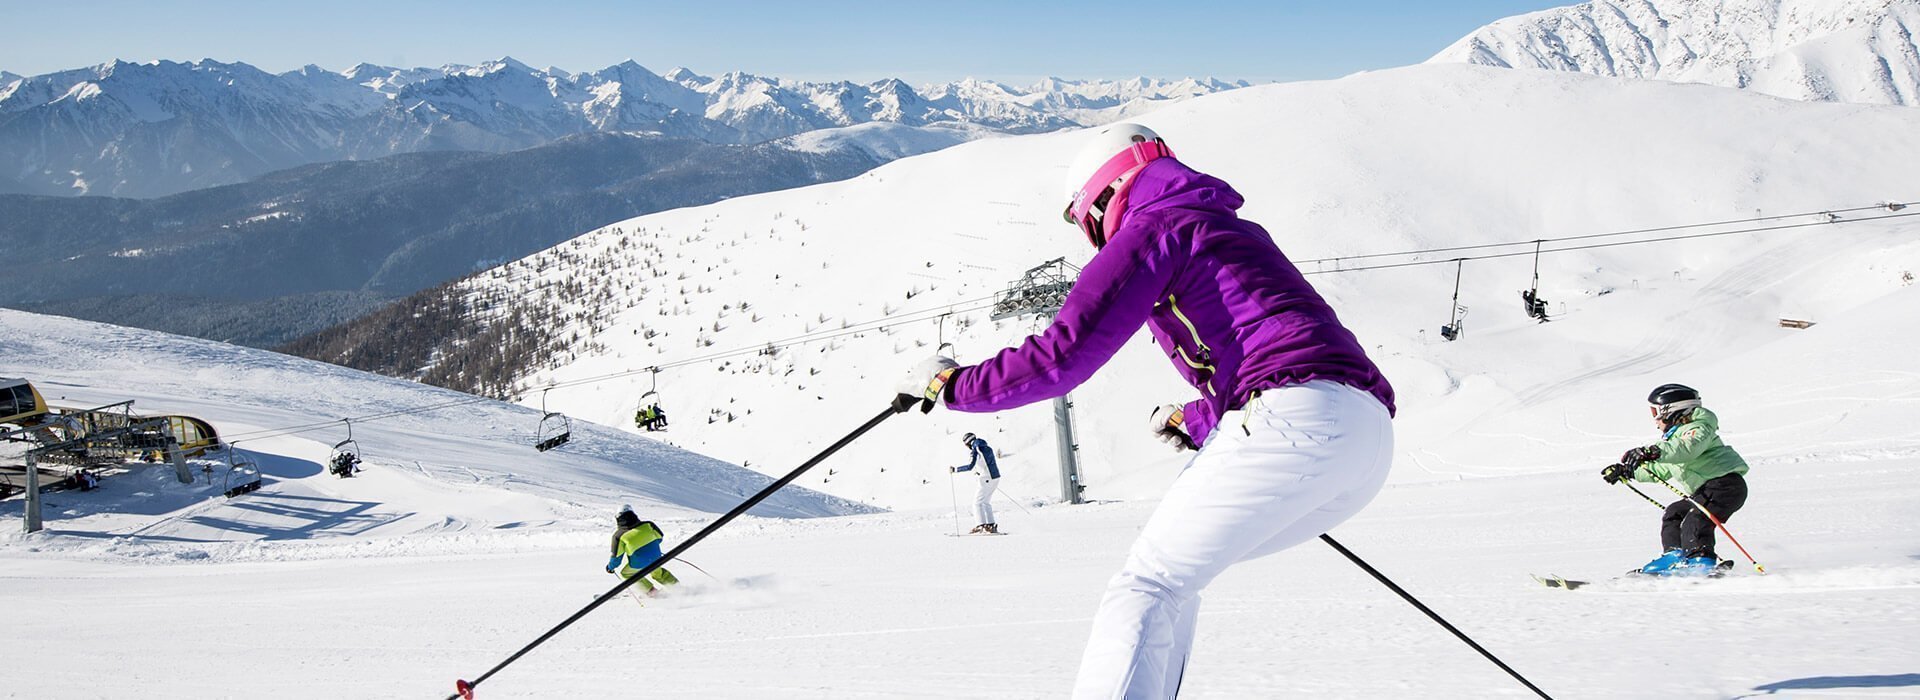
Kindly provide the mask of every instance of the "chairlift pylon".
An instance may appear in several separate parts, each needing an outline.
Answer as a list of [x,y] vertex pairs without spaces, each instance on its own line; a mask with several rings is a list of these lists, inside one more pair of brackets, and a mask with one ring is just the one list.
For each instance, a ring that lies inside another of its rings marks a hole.
[[346,426],[346,438],[333,446],[327,465],[328,472],[342,478],[350,478],[361,469],[359,465],[363,462],[361,449],[353,437],[350,419],[341,419]]
[[543,415],[537,427],[536,441],[533,445],[537,451],[544,452],[558,447],[568,442],[571,437],[570,419],[562,413],[547,411],[546,398],[548,390],[542,389],[542,409]]

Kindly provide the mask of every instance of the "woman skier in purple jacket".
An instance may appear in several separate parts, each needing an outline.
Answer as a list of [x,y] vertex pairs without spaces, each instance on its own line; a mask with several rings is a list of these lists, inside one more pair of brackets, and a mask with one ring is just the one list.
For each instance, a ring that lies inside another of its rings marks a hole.
[[1261,226],[1236,216],[1243,199],[1228,184],[1181,164],[1158,134],[1140,125],[1123,123],[1100,128],[1069,170],[1067,216],[1097,249],[1047,330],[974,366],[959,367],[951,358],[933,357],[913,368],[899,386],[901,411],[918,402],[924,413],[937,403],[964,412],[995,412],[1064,395],[1090,377],[1145,323],[1174,366],[1199,392],[1198,400],[1152,410],[1150,428],[1163,442],[1197,450],[1142,529],[1119,574],[1111,580],[1095,618],[1074,691],[1075,698],[1163,698],[1177,694],[1199,613],[1199,591],[1235,562],[1275,553],[1314,538],[1359,512],[1382,487],[1391,463],[1393,390],[1354,338]]

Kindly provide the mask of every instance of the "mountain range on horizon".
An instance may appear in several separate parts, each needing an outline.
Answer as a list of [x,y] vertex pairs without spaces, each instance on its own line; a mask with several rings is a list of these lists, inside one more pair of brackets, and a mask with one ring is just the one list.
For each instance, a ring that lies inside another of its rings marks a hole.
[[363,63],[337,73],[313,65],[275,75],[241,62],[114,61],[90,67],[0,79],[0,158],[14,165],[0,176],[0,193],[153,197],[248,180],[272,171],[317,162],[360,160],[421,151],[503,152],[539,146],[569,135],[596,132],[643,132],[720,144],[749,145],[817,130],[878,122],[915,126],[962,125],[1006,133],[1029,133],[1105,123],[1161,102],[1242,87],[1249,83],[1211,79],[1095,81],[1049,79],[1025,88],[975,78],[917,88],[894,78],[865,83],[799,81],[734,72],[711,78],[681,67],[660,75],[630,60],[591,73],[533,68],[509,57],[472,66],[399,68]]

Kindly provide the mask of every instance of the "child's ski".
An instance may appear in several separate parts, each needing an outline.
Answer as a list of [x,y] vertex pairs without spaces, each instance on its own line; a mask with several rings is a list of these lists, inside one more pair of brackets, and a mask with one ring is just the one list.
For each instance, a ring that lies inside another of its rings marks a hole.
[[1534,580],[1550,588],[1556,588],[1568,590],[1575,590],[1590,583],[1586,581],[1572,580],[1555,575],[1550,574],[1545,576],[1537,575],[1531,575]]

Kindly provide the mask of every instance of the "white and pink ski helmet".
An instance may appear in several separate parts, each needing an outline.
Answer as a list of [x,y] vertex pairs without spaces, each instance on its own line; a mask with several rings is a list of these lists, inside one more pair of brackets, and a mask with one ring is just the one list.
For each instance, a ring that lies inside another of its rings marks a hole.
[[1117,223],[1104,221],[1117,188],[1149,162],[1174,155],[1165,142],[1151,129],[1135,123],[1117,123],[1098,128],[1068,169],[1064,185],[1068,201],[1064,214],[1066,220],[1080,228],[1096,248],[1102,248]]

